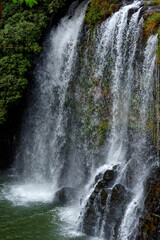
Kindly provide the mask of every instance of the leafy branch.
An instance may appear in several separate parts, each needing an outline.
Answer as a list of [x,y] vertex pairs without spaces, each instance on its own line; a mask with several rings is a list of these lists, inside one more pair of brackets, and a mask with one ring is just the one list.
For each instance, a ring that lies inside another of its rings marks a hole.
[[21,3],[25,2],[27,6],[29,6],[31,9],[36,3],[37,5],[37,1],[36,0],[12,0],[14,3],[18,3],[16,2],[20,1],[20,3]]

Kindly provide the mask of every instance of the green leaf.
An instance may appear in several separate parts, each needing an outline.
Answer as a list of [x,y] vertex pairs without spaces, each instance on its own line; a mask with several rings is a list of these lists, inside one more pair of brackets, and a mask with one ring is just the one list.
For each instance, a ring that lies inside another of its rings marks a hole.
[[35,0],[25,0],[26,4],[27,5],[32,8],[36,3],[37,5],[37,1]]
[[[36,3],[37,5],[37,1],[35,0],[19,0],[21,4],[22,3],[25,2],[27,6],[29,6],[31,9]],[[11,0],[14,2],[12,3],[17,3],[17,0]]]

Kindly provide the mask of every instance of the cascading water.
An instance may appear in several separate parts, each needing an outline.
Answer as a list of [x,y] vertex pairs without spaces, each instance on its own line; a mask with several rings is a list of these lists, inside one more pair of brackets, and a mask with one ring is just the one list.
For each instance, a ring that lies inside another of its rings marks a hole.
[[157,36],[151,36],[148,41],[144,54],[144,61],[142,67],[142,74],[140,80],[140,97],[141,99],[139,108],[140,116],[139,126],[142,132],[142,136],[137,136],[139,139],[136,138],[138,144],[134,143],[133,150],[134,150],[130,160],[128,160],[132,162],[131,165],[134,164],[133,167],[136,166],[135,176],[134,177],[133,196],[132,200],[128,206],[123,220],[121,226],[120,239],[128,239],[129,236],[131,236],[131,239],[135,239],[131,232],[134,230],[135,224],[137,224],[137,211],[138,207],[142,207],[143,199],[143,185],[144,181],[149,173],[150,169],[152,169],[153,165],[156,162],[151,162],[153,155],[147,151],[149,147],[147,144],[147,134],[146,130],[147,126],[147,121],[149,118],[149,109],[151,105],[152,107],[153,101],[153,93],[154,75],[154,71],[156,66],[155,62],[156,58],[155,54],[157,46],[157,40],[158,42]]
[[[48,40],[44,43],[44,48],[50,49],[43,52],[43,62],[38,64],[35,72],[36,78],[36,85],[31,95],[33,95],[29,101],[33,102],[30,106],[26,115],[22,130],[20,146],[19,152],[16,158],[16,164],[17,171],[22,172],[19,176],[21,183],[15,190],[17,196],[23,197],[29,200],[33,197],[33,200],[43,200],[43,196],[45,194],[44,200],[51,199],[52,201],[54,194],[60,186],[60,177],[61,178],[65,178],[65,184],[66,186],[70,185],[66,170],[65,171],[64,177],[62,175],[66,164],[70,164],[70,169],[74,163],[74,172],[69,173],[77,176],[77,181],[80,185],[81,180],[76,172],[76,163],[70,161],[70,163],[66,163],[63,154],[65,155],[64,150],[67,139],[66,140],[67,112],[65,106],[66,96],[68,85],[73,77],[76,59],[76,49],[79,38],[80,31],[82,27],[83,20],[85,13],[86,3],[82,3],[76,11],[72,18],[68,15],[62,19],[58,27],[51,32]],[[75,181],[72,181],[74,186]]]
[[[145,50],[138,47],[139,42],[138,38],[141,30],[140,28],[143,20],[140,16],[141,9],[140,2],[136,2],[124,7],[117,12],[100,27],[96,36],[96,41],[97,47],[95,53],[95,58],[98,66],[95,72],[96,79],[104,79],[108,76],[105,75],[106,68],[111,68],[111,86],[113,97],[112,117],[110,138],[106,153],[107,154],[106,163],[97,172],[92,179],[99,173],[103,173],[108,169],[116,169],[116,177],[109,187],[105,181],[105,177],[101,176],[100,182],[94,186],[90,191],[90,195],[84,201],[84,210],[82,214],[80,226],[81,230],[90,235],[97,236],[107,239],[114,239],[123,240],[136,238],[136,227],[138,223],[139,214],[138,209],[143,207],[143,184],[151,169],[157,162],[152,146],[149,142],[147,127],[153,112],[153,100],[154,80],[156,77],[156,62],[157,36],[150,36]],[[120,199],[121,203],[116,203],[115,194],[119,195],[122,194]],[[107,199],[105,209],[102,205],[102,201],[105,195]],[[137,61],[139,53],[141,62]],[[132,9],[134,9],[134,13],[130,14]]]
[[[140,24],[138,21],[140,10],[138,10],[139,6],[140,3],[135,3],[135,4],[127,6],[118,12],[109,20],[102,27],[101,32],[105,31],[103,32],[102,39],[98,48],[97,56],[104,59],[103,62],[102,68],[106,68],[106,63],[108,51],[111,51],[110,55],[114,62],[112,66],[112,92],[114,96],[113,99],[113,104],[112,115],[113,113],[112,127],[109,150],[107,158],[112,165],[118,164],[125,160],[125,154],[126,148],[124,147],[128,140],[127,134],[129,109],[130,105],[131,85],[134,77],[133,72],[133,67],[132,67],[135,56],[138,34],[139,36],[139,28]],[[135,7],[138,11],[133,15],[128,26],[128,13],[130,9]],[[112,164],[110,160],[110,159],[112,159]]]
[[[140,213],[139,209],[143,207],[143,184],[148,174],[157,161],[150,138],[149,126],[153,113],[153,95],[155,80],[158,75],[158,71],[156,67],[156,60],[157,36],[151,36],[148,40],[147,45],[144,47],[140,39],[141,26],[143,22],[141,11],[141,3],[137,2],[124,6],[99,26],[92,39],[93,47],[88,47],[91,40],[83,22],[86,8],[86,1],[77,8],[73,17],[68,15],[62,19],[57,28],[54,28],[45,44],[50,48],[42,54],[43,61],[37,65],[35,73],[36,83],[30,100],[29,108],[25,116],[18,153],[15,162],[16,171],[20,181],[11,187],[11,195],[21,201],[52,201],[56,191],[63,187],[71,187],[76,189],[76,194],[81,200],[81,206],[71,206],[68,213],[75,217],[81,212],[79,219],[76,224],[76,228],[89,235],[111,240],[132,240],[136,238],[136,230]],[[66,207],[59,214],[68,216]],[[157,124],[157,137],[159,134],[159,118]],[[99,135],[103,135],[102,147],[100,139]],[[109,132],[107,136],[104,133],[104,129]],[[108,136],[106,145],[103,141]],[[156,99],[159,101],[159,92]]]

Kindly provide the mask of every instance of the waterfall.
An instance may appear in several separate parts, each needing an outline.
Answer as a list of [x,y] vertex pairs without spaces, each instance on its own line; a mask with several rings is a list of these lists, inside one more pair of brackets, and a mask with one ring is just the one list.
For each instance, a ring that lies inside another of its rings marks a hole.
[[[116,239],[121,240],[136,239],[136,229],[140,213],[139,208],[143,209],[144,194],[143,191],[143,184],[152,168],[157,164],[157,159],[149,137],[148,123],[152,118],[154,106],[153,92],[155,87],[154,83],[157,76],[156,69],[156,52],[158,39],[156,35],[149,38],[145,48],[141,46],[139,38],[143,19],[140,14],[141,11],[140,2],[136,2],[122,8],[103,23],[100,26],[94,39],[96,43],[95,57],[97,65],[94,71],[96,78],[105,80],[108,77],[106,73],[110,68],[111,91],[113,95],[111,129],[108,146],[106,148],[106,159],[105,164],[98,169],[93,175],[90,184],[90,192],[85,199],[83,203],[83,210],[81,214],[80,229],[87,234],[100,237],[111,240]],[[118,175],[111,186],[107,187],[107,183],[104,179],[103,174],[107,169],[114,172]],[[116,191],[118,195],[121,190],[123,193],[120,205],[114,206],[112,200]],[[102,208],[101,200],[102,189],[105,190],[107,197],[105,210]],[[102,173],[99,184],[95,184],[93,179]],[[131,15],[132,8],[134,10]],[[122,198],[126,195],[125,199]]]
[[137,223],[137,215],[138,217],[137,209],[143,206],[143,184],[149,173],[155,163],[154,161],[152,162],[153,155],[149,152],[147,157],[146,153],[149,147],[147,144],[147,131],[146,133],[147,124],[149,109],[148,109],[153,102],[153,92],[154,76],[154,72],[156,65],[156,58],[157,40],[158,42],[157,36],[151,36],[148,41],[144,54],[144,61],[142,67],[142,74],[140,80],[140,87],[139,91],[141,102],[139,107],[140,117],[139,125],[141,129],[143,136],[136,136],[140,139],[135,138],[137,142],[137,144],[134,143],[132,156],[131,157],[131,165],[136,167],[135,171],[134,184],[132,189],[133,193],[132,201],[129,204],[126,210],[121,226],[121,231],[119,239],[127,240],[128,238],[132,239],[136,238],[136,235],[132,235],[134,228]]
[[[131,85],[134,77],[133,72],[133,67],[132,67],[135,56],[135,53],[137,44],[137,40],[139,33],[139,28],[140,24],[138,21],[140,11],[139,6],[140,3],[134,3],[134,4],[127,6],[123,8],[118,12],[114,14],[112,18],[105,23],[100,32],[104,31],[97,54],[99,59],[99,54],[103,55],[103,64],[100,68],[105,68],[106,65],[107,55],[111,56],[114,62],[112,66],[112,92],[114,96],[113,99],[113,104],[112,113],[113,117],[112,122],[112,127],[110,139],[110,145],[107,158],[108,163],[108,159],[113,166],[125,160],[125,147],[123,147],[128,141],[127,133],[128,125],[128,119],[130,103],[131,93]],[[137,8],[137,12],[133,14],[128,27],[128,11],[133,8]],[[103,52],[101,51],[102,47],[105,48]],[[109,55],[108,51],[112,51]]]
[[[64,187],[70,187],[76,189],[78,207],[74,206],[72,210],[74,217],[80,214],[76,225],[77,229],[89,235],[110,240],[135,240],[138,221],[144,202],[144,183],[148,175],[157,162],[157,158],[155,148],[152,143],[150,124],[153,120],[154,98],[155,84],[158,89],[156,99],[159,104],[159,74],[156,62],[156,52],[158,40],[156,35],[150,37],[146,45],[141,40],[141,27],[143,22],[141,2],[137,1],[123,7],[98,26],[91,39],[89,32],[84,21],[87,2],[86,1],[78,7],[73,15],[67,14],[51,32],[44,44],[44,50],[35,71],[35,85],[29,100],[29,107],[24,118],[18,152],[16,157],[15,166],[19,182],[12,186],[11,194],[24,201],[53,201],[56,192]],[[157,147],[159,150],[159,111],[157,111]]]
[[[37,199],[39,201],[45,195],[52,199],[54,194],[60,186],[60,179],[65,169],[65,161],[63,154],[66,142],[67,111],[65,107],[66,96],[69,83],[73,79],[76,60],[77,49],[76,48],[78,43],[86,8],[86,1],[77,8],[73,17],[68,14],[62,19],[57,28],[53,29],[44,45],[44,50],[42,54],[42,60],[37,65],[35,72],[35,86],[32,91],[32,95],[29,100],[29,108],[24,118],[25,118],[22,130],[20,142],[20,148],[16,158],[15,166],[19,175],[21,183],[25,183],[21,188],[16,190],[16,194],[31,198],[32,193],[34,195],[33,200]],[[66,186],[70,185],[69,184],[66,179]],[[68,12],[71,13],[72,5]],[[76,174],[75,172],[69,174]]]

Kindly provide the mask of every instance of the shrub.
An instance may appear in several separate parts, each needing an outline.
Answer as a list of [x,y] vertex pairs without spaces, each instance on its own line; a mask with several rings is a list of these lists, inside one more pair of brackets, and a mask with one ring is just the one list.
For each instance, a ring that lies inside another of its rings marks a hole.
[[97,25],[98,24],[103,21],[115,11],[118,10],[119,6],[117,3],[117,0],[112,1],[110,0],[109,1],[103,0],[91,0],[91,2],[87,9],[85,20],[89,25],[91,29],[94,29]]
[[159,65],[160,63],[160,12],[154,12],[150,13],[146,13],[148,14],[145,16],[146,19],[143,25],[143,30],[146,38],[148,39],[149,36],[153,34],[158,34],[158,47],[157,52]]
[[[41,51],[40,42],[43,32],[47,25],[51,11],[58,11],[58,9],[64,5],[66,0],[38,0],[38,4],[31,8],[27,8],[27,6],[22,4],[23,1],[2,0],[2,7],[3,11],[0,20],[0,124],[5,122],[10,105],[16,104],[23,95],[24,91],[27,86],[27,72],[30,71],[29,67],[33,64],[33,60],[35,56]],[[29,7],[31,2],[37,2],[27,0]]]

